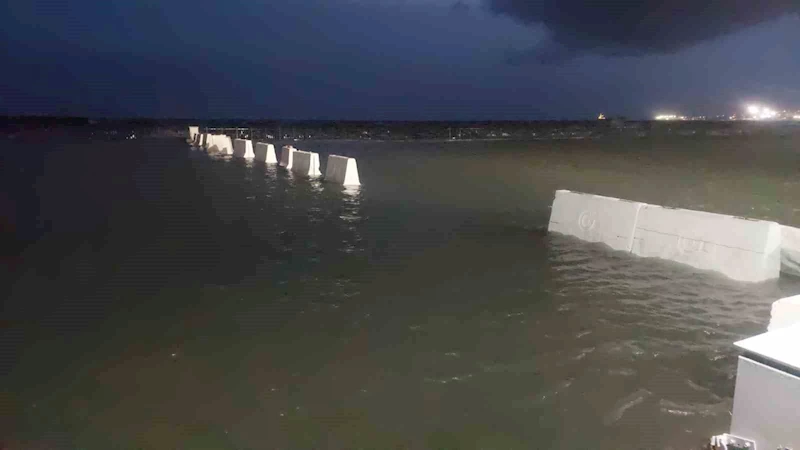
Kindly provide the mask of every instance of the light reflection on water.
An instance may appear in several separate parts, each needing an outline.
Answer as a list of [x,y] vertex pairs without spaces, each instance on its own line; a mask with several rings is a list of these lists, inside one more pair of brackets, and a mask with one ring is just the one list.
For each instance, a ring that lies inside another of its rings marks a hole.
[[[309,143],[305,149],[358,157],[362,188],[352,189],[300,177],[276,166],[194,153],[190,159],[174,148],[126,148],[130,152],[160,151],[133,178],[160,196],[148,204],[120,195],[112,200],[127,206],[107,213],[113,227],[96,251],[85,245],[70,251],[61,270],[45,277],[32,270],[18,279],[7,315],[31,320],[3,331],[26,345],[8,374],[0,403],[14,407],[0,433],[16,441],[57,448],[166,447],[265,448],[500,448],[694,448],[728,427],[736,353],[732,341],[764,330],[771,300],[799,291],[793,279],[748,285],[662,261],[642,259],[543,231],[554,188],[568,188],[687,207],[710,205],[725,213],[759,207],[749,188],[765,178],[780,185],[787,156],[761,157],[768,170],[744,183],[722,168],[707,183],[696,177],[718,157],[680,154],[660,165],[570,148],[521,156],[518,149],[472,144],[465,152],[418,144]],[[787,185],[767,200],[773,214],[783,216],[796,187]],[[36,325],[42,313],[27,310],[66,298],[74,305],[47,316],[48,330]],[[77,267],[95,276],[75,285]],[[60,247],[53,242],[43,244],[41,256]],[[55,173],[85,170],[68,164]],[[172,181],[157,189],[150,184],[161,179]]]

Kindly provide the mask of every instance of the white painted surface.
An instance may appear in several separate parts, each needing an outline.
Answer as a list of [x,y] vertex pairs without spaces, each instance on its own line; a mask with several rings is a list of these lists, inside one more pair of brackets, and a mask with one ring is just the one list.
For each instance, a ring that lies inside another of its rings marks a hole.
[[800,295],[797,295],[780,299],[772,304],[771,311],[771,316],[768,330],[771,331],[786,327],[800,323]]
[[233,152],[233,144],[232,140],[229,136],[225,135],[219,135],[219,140],[218,145],[220,152],[227,155],[231,155]]
[[293,146],[288,145],[282,147],[280,163],[279,165],[286,168],[286,169],[291,170],[293,165],[293,155],[296,150]]
[[781,232],[782,236],[781,243],[781,272],[796,276],[800,276],[800,229],[786,226],[781,226]]
[[575,236],[585,241],[604,243],[613,249],[630,252],[632,244],[638,213],[643,203],[596,195],[579,193],[566,190],[557,190],[552,207],[548,231]]
[[207,148],[209,141],[209,134],[207,133],[203,133],[200,137],[199,142],[199,146],[203,149]]
[[735,343],[737,347],[796,369],[800,370],[800,324],[796,324],[791,326],[770,331]]
[[269,164],[274,164],[278,162],[276,156],[274,145],[272,144],[257,142],[255,148],[254,152],[254,156],[255,160]]
[[225,155],[229,155],[233,153],[233,143],[230,137],[225,135],[214,134],[209,136],[210,142],[208,146],[208,153],[219,153]]
[[636,224],[632,249],[632,253],[644,257],[655,257],[678,262],[700,269],[717,271],[735,280],[757,282],[777,278],[780,270],[780,254],[781,230],[777,223],[697,211],[669,208],[646,204],[641,207]]
[[744,357],[739,357],[730,434],[755,441],[757,449],[777,449],[782,447],[800,449],[800,378],[793,375]]
[[196,137],[199,133],[199,127],[197,126],[190,126],[189,125],[188,130],[189,139],[194,142],[196,139]]
[[331,182],[347,186],[360,186],[357,164],[355,159],[336,155],[329,155],[328,157],[325,175],[325,180]]
[[319,155],[314,152],[296,150],[291,153],[293,153],[292,172],[305,176],[312,177],[317,177],[321,175],[319,167]]
[[208,134],[210,135],[207,135],[207,152],[210,154],[214,154],[219,152],[220,150],[217,145],[216,141],[218,140],[216,135],[212,134]]
[[252,141],[245,139],[235,139],[233,143],[233,154],[235,157],[239,157],[247,159],[253,159],[255,156]]

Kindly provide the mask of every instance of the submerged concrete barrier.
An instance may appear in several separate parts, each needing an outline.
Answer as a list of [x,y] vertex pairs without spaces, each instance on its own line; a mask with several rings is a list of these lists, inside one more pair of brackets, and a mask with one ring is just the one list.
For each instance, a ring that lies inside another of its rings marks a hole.
[[189,126],[188,129],[188,137],[193,143],[196,139],[196,136],[199,135],[199,126]]
[[284,167],[289,170],[291,170],[293,166],[293,155],[296,150],[291,145],[287,145],[282,147],[281,153],[280,166]]
[[632,251],[637,256],[658,258],[675,261],[700,269],[717,271],[735,280],[757,282],[777,278],[780,270],[781,229],[777,223],[705,212],[670,208],[647,204],[641,207],[636,223]]
[[255,157],[252,142],[251,140],[243,139],[235,139],[233,143],[233,156],[248,159],[252,159]]
[[615,198],[574,192],[567,190],[557,190],[552,207],[548,231],[577,237],[584,241],[604,243],[613,249],[631,252],[637,218],[640,208],[645,204]]
[[232,140],[229,136],[220,134],[221,135],[214,135],[214,142],[219,152],[220,153],[226,155],[231,155],[233,152],[233,144]]
[[312,177],[317,177],[321,175],[319,167],[319,157],[318,153],[297,150],[293,150],[293,155],[292,172],[305,176]]
[[207,137],[206,149],[209,154],[215,154],[220,152],[220,150],[217,144],[218,137],[217,135],[209,134]]
[[256,161],[263,162],[269,164],[274,164],[278,162],[276,157],[274,145],[272,144],[257,142],[255,148],[254,153],[254,157]]
[[796,276],[800,276],[800,229],[787,226],[781,226],[781,272]]
[[771,315],[768,330],[770,331],[791,326],[796,324],[800,324],[800,295],[793,296],[780,299],[773,303],[771,309]]
[[347,186],[360,186],[357,164],[355,159],[336,155],[329,155],[325,175],[325,180],[331,182]]

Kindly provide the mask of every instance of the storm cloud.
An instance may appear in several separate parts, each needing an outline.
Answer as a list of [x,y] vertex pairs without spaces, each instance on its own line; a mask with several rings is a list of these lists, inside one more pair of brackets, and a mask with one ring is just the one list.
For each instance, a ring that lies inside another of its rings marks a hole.
[[558,62],[583,53],[589,53],[613,56],[631,56],[673,53],[710,40],[788,15],[797,15],[800,10],[800,0],[660,0],[485,0],[489,10],[496,14],[507,16],[527,26],[545,26],[549,37],[530,50],[516,53],[510,59],[511,63],[534,59],[543,62]]

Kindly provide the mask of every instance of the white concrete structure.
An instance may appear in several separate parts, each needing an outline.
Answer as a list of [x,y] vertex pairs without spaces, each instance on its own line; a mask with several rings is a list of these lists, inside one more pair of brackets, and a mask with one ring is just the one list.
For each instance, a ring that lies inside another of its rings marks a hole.
[[[216,151],[224,155],[231,155],[233,152],[233,144],[231,139],[228,135],[217,134],[212,136],[212,143]],[[212,153],[212,146],[209,146],[209,152]]]
[[797,324],[800,324],[800,295],[797,295],[780,299],[772,304],[770,322],[767,330],[771,331]]
[[730,434],[749,440],[754,441],[757,449],[800,448],[800,375],[800,324],[768,332],[736,343],[735,345],[746,352],[739,357]]
[[319,157],[318,153],[297,150],[293,150],[292,172],[305,176],[312,177],[317,177],[321,175],[319,164]]
[[198,143],[197,141],[198,146],[202,149],[206,149],[208,145],[209,134],[205,133],[201,133],[203,134],[198,135]]
[[282,147],[280,163],[279,165],[286,168],[286,169],[291,170],[293,166],[293,155],[296,150],[291,145],[287,145]]
[[252,141],[245,139],[235,139],[233,143],[233,156],[237,157],[241,157],[247,159],[252,159],[255,157],[253,147]]
[[328,157],[325,175],[325,180],[331,182],[347,186],[360,186],[357,164],[355,159],[336,155],[329,155]]
[[210,154],[214,154],[219,152],[220,151],[215,141],[216,139],[216,135],[212,134],[207,134],[206,137],[206,148],[208,153]]
[[199,131],[199,127],[197,126],[189,126],[188,129],[188,137],[191,142],[193,142],[196,140],[196,136],[200,134]]
[[274,145],[272,144],[257,142],[255,147],[254,156],[256,161],[263,162],[269,164],[275,164],[278,162],[276,156]]
[[586,241],[603,243],[616,250],[631,252],[638,212],[644,203],[628,201],[615,198],[579,193],[566,190],[557,190],[552,207],[548,231],[575,236]]
[[800,229],[786,226],[781,226],[781,272],[796,276],[800,276]]
[[646,204],[639,211],[633,242],[632,253],[644,257],[655,257],[678,262],[700,269],[717,271],[735,280],[755,282],[778,278],[780,270],[781,229],[777,223],[697,211],[669,208]]

